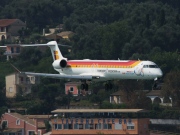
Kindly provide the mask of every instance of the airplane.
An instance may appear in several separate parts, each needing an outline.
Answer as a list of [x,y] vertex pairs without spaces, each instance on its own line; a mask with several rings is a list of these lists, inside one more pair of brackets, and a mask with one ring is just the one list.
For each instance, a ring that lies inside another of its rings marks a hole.
[[161,77],[162,77],[163,74],[160,68],[155,63],[151,61],[131,60],[92,60],[88,59],[78,60],[69,60],[62,55],[60,50],[56,41],[51,41],[46,44],[21,44],[19,45],[23,47],[34,46],[46,46],[50,47],[51,53],[52,53],[53,61],[52,65],[54,69],[55,70],[60,73],[56,74],[40,73],[28,72],[24,72],[18,71],[27,75],[40,76],[59,79],[76,79],[81,80],[81,89],[89,90],[88,89],[88,85],[85,81],[108,81],[105,85],[106,90],[107,89],[111,89],[113,84],[109,83],[111,80],[122,79],[133,79],[140,80],[138,79],[148,80],[152,80],[152,79],[156,80]]

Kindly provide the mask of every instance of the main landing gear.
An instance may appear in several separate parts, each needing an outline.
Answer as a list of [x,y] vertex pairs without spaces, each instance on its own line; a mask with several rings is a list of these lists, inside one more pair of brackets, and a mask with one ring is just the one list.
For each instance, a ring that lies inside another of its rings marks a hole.
[[162,86],[162,80],[160,78],[156,78],[154,81],[154,83],[152,87],[152,90],[160,90]]
[[81,90],[89,91],[88,90],[88,85],[85,80],[81,85]]

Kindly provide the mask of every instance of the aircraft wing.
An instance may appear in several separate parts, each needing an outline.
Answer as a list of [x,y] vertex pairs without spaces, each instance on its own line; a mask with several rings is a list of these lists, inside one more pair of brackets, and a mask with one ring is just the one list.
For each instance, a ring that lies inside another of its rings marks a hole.
[[21,74],[31,75],[34,76],[38,76],[50,78],[63,79],[83,79],[92,80],[93,76],[91,75],[68,75],[58,74],[54,74],[40,73],[26,72],[21,72]]

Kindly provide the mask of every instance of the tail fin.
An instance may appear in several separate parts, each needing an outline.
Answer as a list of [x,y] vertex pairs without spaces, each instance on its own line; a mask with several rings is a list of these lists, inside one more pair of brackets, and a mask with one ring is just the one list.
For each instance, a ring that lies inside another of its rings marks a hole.
[[51,41],[46,44],[50,47],[53,58],[54,61],[60,59],[58,60],[67,59],[63,57],[58,46],[58,45],[56,41]]
[[46,44],[27,44],[19,45],[23,47],[32,46],[49,46],[51,50],[52,55],[54,62],[56,60],[60,60],[64,59],[67,60],[67,58],[64,58],[61,53],[57,43],[56,41],[51,41]]

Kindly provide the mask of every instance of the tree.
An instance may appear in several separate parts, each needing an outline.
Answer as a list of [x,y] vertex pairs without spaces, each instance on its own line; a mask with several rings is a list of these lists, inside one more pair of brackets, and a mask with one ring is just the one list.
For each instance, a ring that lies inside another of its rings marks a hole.
[[142,104],[140,104],[142,98],[143,100],[145,97],[146,96],[142,94],[141,91],[138,90],[143,90],[144,86],[142,85],[144,85],[144,81],[136,80],[121,80],[119,81],[114,82],[117,83],[114,85],[118,85],[119,89],[120,91],[121,89],[122,98],[122,102],[123,102],[129,107],[133,107],[137,108],[141,106],[144,107],[144,105]]
[[165,11],[162,9],[160,12],[158,20],[158,24],[159,26],[163,26],[164,25],[166,20],[165,17]]
[[174,71],[170,72],[166,75],[164,79],[164,83],[162,87],[163,92],[162,90],[164,96],[167,96],[172,98],[173,102],[175,102],[175,106],[176,104],[179,108],[180,106],[180,82],[179,84],[180,76],[180,70],[176,71]]

